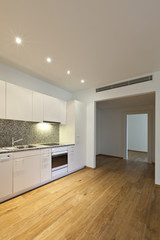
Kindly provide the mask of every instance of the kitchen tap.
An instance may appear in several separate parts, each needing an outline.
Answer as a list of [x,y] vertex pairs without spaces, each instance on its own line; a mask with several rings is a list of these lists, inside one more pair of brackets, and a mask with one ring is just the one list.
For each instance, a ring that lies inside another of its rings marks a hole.
[[12,137],[12,147],[13,147],[15,143],[23,140],[23,139],[14,140],[14,137]]

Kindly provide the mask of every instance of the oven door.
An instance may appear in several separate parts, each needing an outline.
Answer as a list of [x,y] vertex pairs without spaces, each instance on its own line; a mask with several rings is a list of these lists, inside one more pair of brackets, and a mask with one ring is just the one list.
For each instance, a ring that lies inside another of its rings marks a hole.
[[55,171],[60,170],[58,169],[66,168],[68,165],[68,153],[64,152],[64,153],[62,152],[60,153],[52,153],[52,172]]

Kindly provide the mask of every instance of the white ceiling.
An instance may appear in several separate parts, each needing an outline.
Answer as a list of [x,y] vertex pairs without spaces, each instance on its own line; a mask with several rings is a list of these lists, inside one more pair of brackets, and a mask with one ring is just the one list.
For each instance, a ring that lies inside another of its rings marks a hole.
[[97,102],[97,107],[100,109],[107,109],[120,108],[131,107],[142,106],[155,105],[155,93],[151,93],[147,94],[144,94],[138,95],[127,97],[125,97],[114,99],[103,101]]
[[[59,0],[0,0],[0,61],[16,67],[32,75],[61,87],[72,92],[88,88],[98,87],[149,73],[160,70],[160,0]],[[22,37],[23,42],[22,46],[17,46],[14,41],[16,35]],[[53,58],[52,63],[49,64],[44,61],[47,56]],[[66,73],[67,69],[71,70],[71,75],[67,77]],[[80,83],[81,78],[86,80],[85,84]]]

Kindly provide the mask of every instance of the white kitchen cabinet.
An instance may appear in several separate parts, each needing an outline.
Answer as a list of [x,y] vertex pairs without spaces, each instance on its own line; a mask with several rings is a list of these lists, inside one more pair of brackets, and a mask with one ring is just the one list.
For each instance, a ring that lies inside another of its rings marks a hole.
[[0,81],[0,118],[4,119],[5,117],[5,89],[6,83],[4,81]]
[[40,93],[36,92],[33,92],[33,121],[38,122],[43,122],[43,97],[44,95]]
[[69,146],[68,149],[68,172],[70,172],[75,171],[84,167],[85,165],[85,148],[84,150],[85,146],[83,149],[83,144],[79,143],[78,143],[73,146]]
[[51,150],[49,149],[44,149],[43,151],[42,149],[41,156],[41,183],[49,182],[51,179]]
[[86,112],[86,106],[82,103],[78,101],[70,101],[68,102],[67,103],[67,114],[66,125],[64,125],[60,126],[60,142],[66,142],[72,144],[76,144],[73,146],[75,147],[71,146],[67,149],[69,150],[68,167],[69,172],[82,168],[85,166],[86,158]]
[[59,120],[61,124],[66,124],[66,101],[60,100],[59,98],[58,102],[60,114],[60,120]]
[[64,101],[50,96],[44,95],[44,121],[57,122],[64,124],[65,124],[66,120],[66,102]]
[[15,85],[9,83],[8,82],[6,86],[7,90],[7,94],[6,99],[7,99],[6,112],[6,118],[8,119],[21,120],[28,121],[32,121],[32,91]]
[[58,105],[58,99],[54,98],[50,96],[44,95],[44,121],[59,122],[60,122],[59,108]]
[[14,153],[13,168],[13,191],[14,193],[23,191],[24,190],[32,187],[36,185],[40,184],[41,180],[40,179],[41,172],[40,157],[40,151],[28,151],[24,152]]
[[86,163],[86,107],[84,103],[77,101],[75,101],[75,152],[77,164],[78,168],[82,168]]
[[0,199],[1,199],[7,196],[12,194],[12,159],[11,155],[13,154],[0,154]]
[[77,169],[78,169],[76,158],[75,151],[75,146],[69,146],[68,149],[68,172],[71,172]]

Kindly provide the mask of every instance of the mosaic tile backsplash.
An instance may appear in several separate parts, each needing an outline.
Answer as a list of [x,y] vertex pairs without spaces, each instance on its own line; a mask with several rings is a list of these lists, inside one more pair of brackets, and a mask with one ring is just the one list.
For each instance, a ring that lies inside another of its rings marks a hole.
[[6,147],[11,146],[12,142],[12,138],[13,136],[15,140],[21,139],[22,138],[24,140],[17,143],[14,144],[16,145],[27,144],[48,143],[59,142],[59,124],[53,123],[55,124],[41,123],[30,122],[20,121],[8,120],[0,119],[0,147]]

